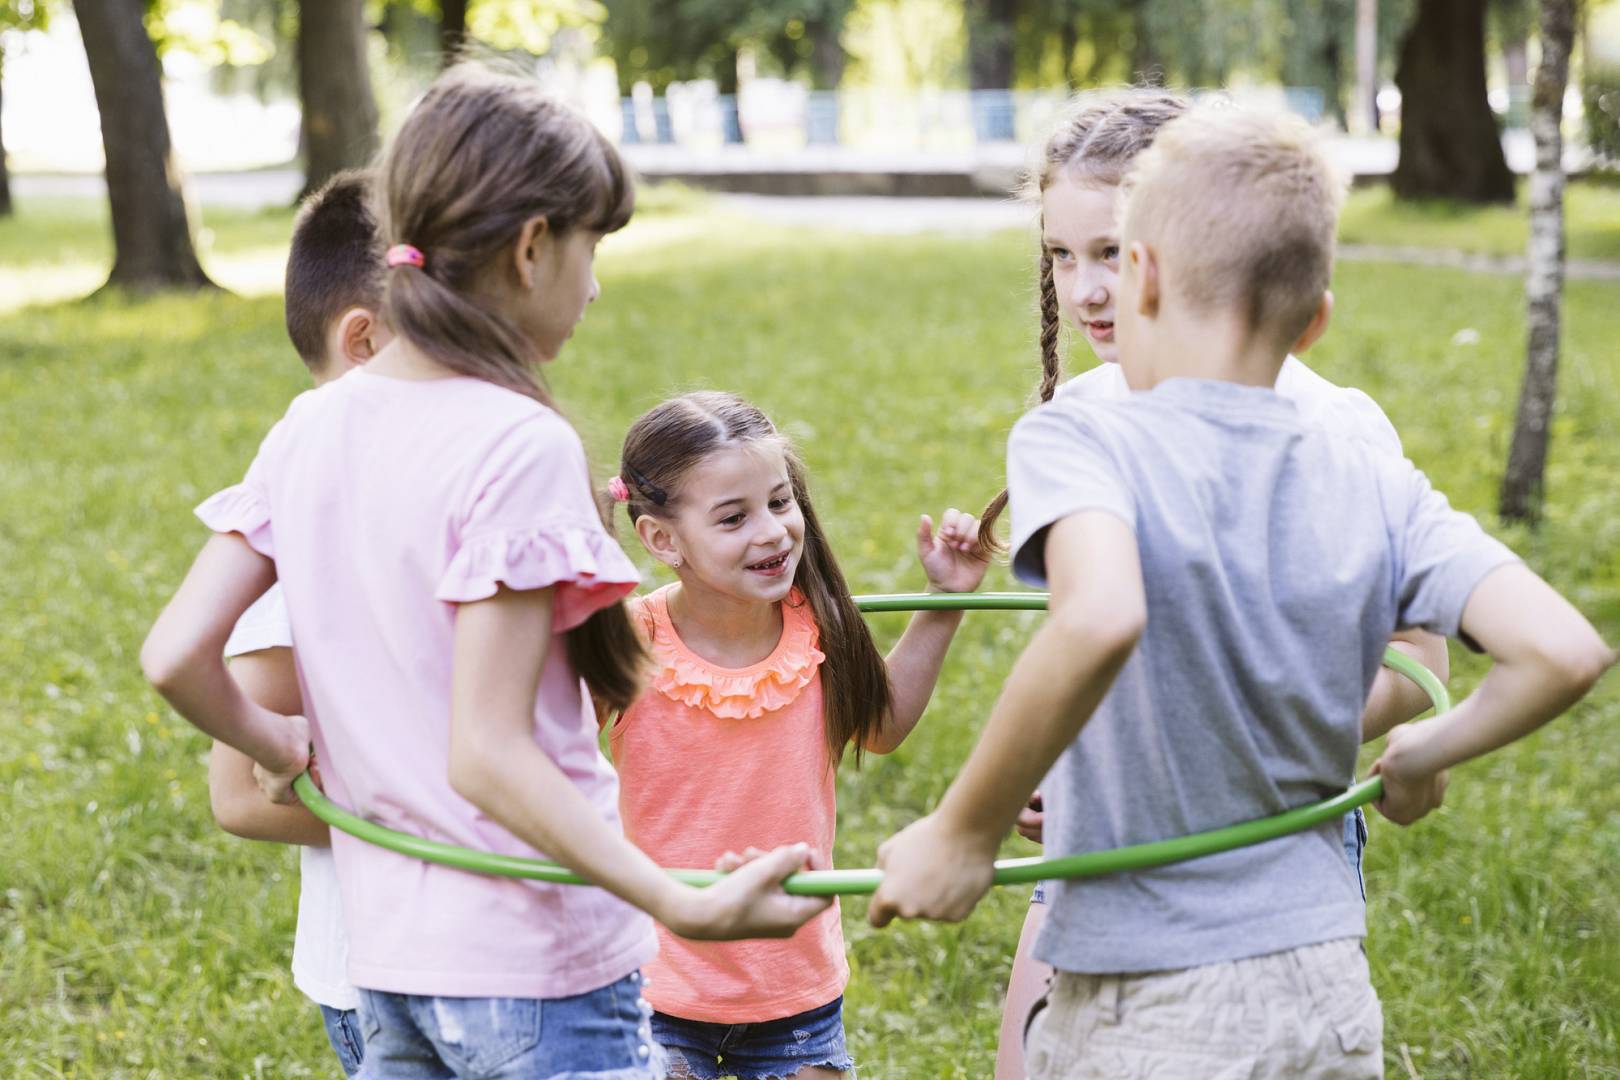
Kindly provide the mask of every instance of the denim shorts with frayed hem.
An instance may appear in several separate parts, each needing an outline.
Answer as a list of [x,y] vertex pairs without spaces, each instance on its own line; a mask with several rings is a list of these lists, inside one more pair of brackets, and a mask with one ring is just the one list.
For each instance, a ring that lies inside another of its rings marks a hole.
[[651,1010],[642,998],[639,972],[599,989],[572,997],[540,999],[440,997],[362,990],[360,1012],[365,1049],[359,1080],[664,1080],[665,1058],[647,1026]]
[[345,1077],[355,1077],[363,1061],[364,1043],[357,1010],[338,1009],[325,1005],[319,1005],[328,1040],[342,1067]]
[[669,1056],[670,1077],[703,1080],[736,1077],[740,1080],[774,1080],[791,1077],[803,1068],[817,1066],[854,1074],[854,1064],[847,1050],[842,1019],[842,995],[829,1004],[782,1019],[751,1023],[727,1024],[690,1020],[655,1012],[651,1023],[654,1034]]

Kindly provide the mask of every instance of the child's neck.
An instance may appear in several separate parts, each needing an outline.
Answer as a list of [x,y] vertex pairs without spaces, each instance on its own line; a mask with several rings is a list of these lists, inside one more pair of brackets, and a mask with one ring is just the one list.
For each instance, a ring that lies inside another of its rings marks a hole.
[[1189,378],[1221,381],[1254,386],[1273,387],[1288,350],[1251,332],[1240,316],[1215,317],[1200,313],[1196,318],[1166,317],[1161,323],[1150,347],[1149,365],[1154,385],[1171,378]]
[[746,668],[765,660],[774,652],[781,639],[783,624],[780,603],[738,598],[709,589],[699,583],[683,580],[670,590],[667,600],[668,613],[678,635],[686,647],[705,660],[723,668]]

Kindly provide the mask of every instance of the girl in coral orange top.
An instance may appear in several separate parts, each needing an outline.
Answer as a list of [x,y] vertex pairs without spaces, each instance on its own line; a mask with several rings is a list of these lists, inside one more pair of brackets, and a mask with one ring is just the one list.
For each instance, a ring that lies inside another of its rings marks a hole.
[[[830,866],[835,830],[835,769],[846,749],[889,753],[910,733],[927,704],[961,615],[956,612],[919,612],[885,661],[856,609],[811,505],[802,466],[787,441],[758,409],[726,393],[694,393],[665,402],[638,419],[625,439],[620,474],[609,485],[649,553],[675,570],[678,582],[631,603],[656,663],[650,687],[610,726],[610,743],[621,777],[620,809],[628,838],[664,866],[708,866],[730,853],[803,841],[812,847],[814,865]],[[835,1077],[854,1068],[843,1039],[842,996],[849,972],[836,904],[786,939],[720,943],[685,940],[660,929],[660,955],[644,968],[655,1036],[669,1053],[672,1077]],[[948,510],[937,533],[926,515],[918,523],[918,552],[933,591],[972,591],[988,566],[972,515]]]

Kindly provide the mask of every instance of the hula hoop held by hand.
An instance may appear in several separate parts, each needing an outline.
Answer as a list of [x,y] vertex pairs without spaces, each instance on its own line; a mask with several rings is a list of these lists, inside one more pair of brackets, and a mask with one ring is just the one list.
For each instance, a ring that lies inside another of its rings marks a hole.
[[[1334,820],[1382,795],[1382,779],[1374,776],[1331,798],[1271,816],[1200,833],[1109,850],[1052,858],[1037,857],[1001,860],[995,864],[994,885],[1026,884],[1041,880],[1081,878],[1156,867],[1257,844]],[[394,831],[353,814],[325,798],[306,772],[295,781],[293,788],[308,808],[328,826],[397,853],[467,871],[561,884],[591,884],[568,869],[549,861],[477,851]],[[855,597],[857,608],[867,613],[931,610],[1046,610],[1048,597],[1041,592],[871,595]],[[876,891],[883,873],[872,868],[800,871],[782,883],[787,893],[806,896],[869,895]],[[1416,683],[1429,697],[1437,715],[1452,707],[1445,687],[1433,673],[1406,654],[1388,648],[1382,663]],[[671,869],[667,872],[684,883],[700,887],[716,883],[723,875],[715,870]]]

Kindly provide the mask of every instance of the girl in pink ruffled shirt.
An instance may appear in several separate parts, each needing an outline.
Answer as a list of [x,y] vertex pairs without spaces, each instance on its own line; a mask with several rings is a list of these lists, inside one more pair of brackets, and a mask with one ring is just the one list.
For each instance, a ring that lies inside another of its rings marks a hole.
[[[652,684],[610,727],[611,748],[621,776],[620,804],[628,837],[665,866],[703,866],[735,853],[806,839],[819,865],[829,865],[835,833],[835,767],[847,749],[888,753],[910,733],[927,704],[961,613],[919,612],[885,662],[857,611],[810,502],[803,469],[791,447],[759,410],[729,394],[696,392],[665,402],[638,419],[625,439],[620,474],[610,486],[649,553],[675,570],[680,581],[630,604],[655,660]],[[693,942],[660,929],[660,953],[647,967],[646,998],[654,1005],[653,1030],[677,1077],[830,1077],[854,1068],[845,1045],[841,1007],[849,972],[836,904],[785,941]],[[949,509],[936,532],[925,515],[916,540],[931,590],[967,592],[977,587],[987,567],[973,516]]]
[[[441,77],[407,119],[377,177],[380,230],[390,243],[384,315],[396,336],[362,371],[300,396],[266,438],[243,481],[205,501],[197,513],[215,532],[143,647],[142,666],[158,689],[196,726],[254,758],[262,788],[280,802],[306,765],[312,733],[330,795],[368,819],[402,831],[502,854],[552,857],[601,887],[561,886],[476,875],[394,854],[334,831],[333,845],[367,1050],[363,1078],[663,1077],[663,1056],[648,1029],[638,970],[657,950],[649,913],[689,937],[785,936],[828,905],[782,894],[778,881],[805,863],[807,846],[785,846],[705,891],[682,886],[624,839],[618,822],[616,778],[598,749],[593,701],[623,705],[634,695],[644,655],[621,601],[638,577],[597,513],[580,441],[533,374],[534,362],[554,358],[598,290],[591,264],[597,241],[626,224],[634,201],[629,177],[612,147],[584,120],[525,81],[462,67]],[[234,622],[276,580],[286,601],[307,718],[276,715],[248,700],[227,675],[220,657]]]

